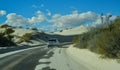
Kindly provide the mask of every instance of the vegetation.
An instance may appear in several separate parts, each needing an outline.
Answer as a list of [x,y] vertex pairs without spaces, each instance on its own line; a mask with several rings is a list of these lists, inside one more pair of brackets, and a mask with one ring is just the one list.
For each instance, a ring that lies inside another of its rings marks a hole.
[[31,37],[32,39],[32,34],[30,33],[25,33],[21,38],[19,41],[19,42],[16,43],[26,42],[30,42]]
[[91,31],[88,32],[78,36],[73,39],[73,42],[76,44],[73,46],[80,48],[86,48],[92,51],[93,52],[97,53],[102,55],[102,57],[109,58],[120,59],[120,18],[117,18],[114,22],[110,24],[106,27],[106,26],[101,27],[97,28],[99,27],[95,28],[92,28]]
[[5,35],[1,33],[0,34],[0,47],[12,46],[16,44],[12,41],[13,36],[9,35],[5,37]]
[[63,30],[61,30],[58,32],[63,32]]
[[[10,34],[14,32],[14,30],[6,25],[1,25],[0,28],[6,28],[4,32],[2,33],[0,33],[0,45],[1,47],[12,46],[16,44],[12,41],[13,36]],[[7,27],[8,27],[8,28],[7,29]]]
[[7,27],[4,33],[9,35],[10,34],[14,32],[14,30],[13,29],[9,27],[8,29]]
[[6,24],[2,24],[4,25],[0,25],[0,28],[3,28],[12,27]]
[[38,29],[36,28],[32,28],[32,30],[38,31]]

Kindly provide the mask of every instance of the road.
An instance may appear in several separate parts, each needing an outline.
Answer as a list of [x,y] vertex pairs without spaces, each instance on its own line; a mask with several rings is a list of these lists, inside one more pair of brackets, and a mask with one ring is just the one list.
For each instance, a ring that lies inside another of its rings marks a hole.
[[68,48],[45,48],[48,46],[43,46],[45,47],[40,47],[33,49],[27,50],[22,52],[16,53],[12,55],[10,55],[0,59],[0,70],[90,70],[88,69],[84,66],[76,62],[71,58],[67,55],[66,50]]

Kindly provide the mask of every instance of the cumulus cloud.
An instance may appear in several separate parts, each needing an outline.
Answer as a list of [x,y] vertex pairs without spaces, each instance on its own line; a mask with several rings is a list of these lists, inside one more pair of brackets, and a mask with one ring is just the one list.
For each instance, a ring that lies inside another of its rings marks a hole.
[[76,26],[81,25],[88,22],[95,21],[98,17],[99,16],[95,13],[90,11],[84,13],[80,13],[79,15],[78,11],[73,11],[73,13],[72,14],[64,15],[57,14],[53,15],[52,19],[48,21],[55,24],[53,25],[59,27],[68,26]]
[[0,16],[2,16],[6,14],[6,11],[2,10],[0,10]]
[[22,26],[24,23],[24,25],[28,24],[28,23],[27,19],[20,15],[18,15],[15,13],[11,13],[7,15],[7,19],[5,23],[6,24],[14,26]]
[[35,24],[40,23],[46,20],[45,16],[41,13],[43,12],[37,11],[37,16],[34,16],[30,18],[26,18],[21,15],[17,15],[16,13],[11,13],[7,15],[7,21],[6,19],[5,24],[7,24],[13,26],[20,26],[31,25]]
[[[90,11],[81,13],[77,13],[79,12],[76,10],[74,11],[70,14],[64,15],[56,14],[51,17],[53,18],[48,21],[52,23],[53,23],[53,28],[58,28],[59,29],[60,28],[61,29],[74,27],[82,25],[88,26],[88,27],[92,26],[96,27],[97,26],[102,25],[102,20],[101,22],[100,14],[95,13]],[[108,15],[104,15],[103,18],[103,20],[104,24],[108,22],[106,16]],[[109,20],[110,22],[115,20],[116,18],[116,16],[112,16],[112,18],[111,16]]]
[[41,11],[37,11],[37,16],[33,16],[33,17],[28,19],[28,22],[31,24],[40,23],[46,20],[46,18]]

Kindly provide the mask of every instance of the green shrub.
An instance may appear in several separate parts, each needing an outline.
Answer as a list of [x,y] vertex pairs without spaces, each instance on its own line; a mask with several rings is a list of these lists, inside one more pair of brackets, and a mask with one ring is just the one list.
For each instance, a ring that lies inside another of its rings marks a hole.
[[29,41],[31,39],[32,35],[31,33],[25,33],[22,37],[23,40],[25,41]]
[[0,28],[4,28],[11,27],[9,25],[5,24],[1,25],[0,24]]
[[58,32],[63,32],[63,30],[61,30]]
[[120,60],[120,18],[117,19],[112,23],[106,27],[102,26],[104,27],[94,28],[92,28],[91,31],[88,32],[80,35],[79,36],[74,38],[73,41],[75,43],[75,47],[81,48],[85,48],[97,53],[98,53],[107,58],[113,58],[117,59],[119,58]]
[[38,31],[38,29],[36,28],[32,28],[32,30]]
[[0,33],[0,45],[1,47],[12,46],[16,44],[12,41],[13,36],[9,35],[6,35],[2,33]]
[[6,28],[5,32],[3,33],[8,34],[10,34],[14,32],[15,31],[11,28]]
[[119,37],[120,33],[120,30],[116,29],[115,30],[109,31],[109,30],[105,32],[101,33],[100,37],[98,39],[97,46],[98,44],[98,49],[99,53],[105,56],[106,57],[112,58],[116,58],[119,56],[117,56],[120,50],[120,42],[119,44],[120,40],[120,35]]
[[77,43],[79,40],[79,35],[75,37],[74,37],[72,41],[73,43]]

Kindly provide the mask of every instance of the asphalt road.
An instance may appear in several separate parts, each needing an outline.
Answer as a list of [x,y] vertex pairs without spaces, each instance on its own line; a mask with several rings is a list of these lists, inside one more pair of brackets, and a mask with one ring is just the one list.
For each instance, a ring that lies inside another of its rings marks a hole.
[[36,65],[38,64],[38,61],[41,57],[42,59],[42,56],[46,54],[48,50],[51,50],[49,49],[44,49],[43,47],[39,47],[39,48],[32,49],[18,53],[5,57],[0,59],[0,70],[34,70]]
[[[67,48],[45,48],[48,46],[41,47],[40,45],[40,47],[33,49],[28,50],[14,54],[0,59],[0,70],[90,70],[88,69],[84,66],[80,64],[79,64],[67,56],[66,51]],[[42,65],[47,65],[43,67],[42,66]]]

